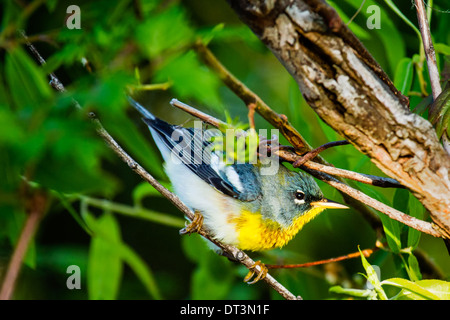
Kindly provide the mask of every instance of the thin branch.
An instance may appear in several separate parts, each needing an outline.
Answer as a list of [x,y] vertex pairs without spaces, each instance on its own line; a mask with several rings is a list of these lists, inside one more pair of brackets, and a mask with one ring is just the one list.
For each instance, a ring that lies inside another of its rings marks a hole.
[[412,228],[431,235],[435,237],[448,237],[442,233],[440,229],[436,229],[434,224],[417,219],[391,207],[375,199],[368,196],[362,192],[347,185],[335,178],[327,174],[313,170],[304,167],[303,170],[337,189],[342,192],[359,201],[390,217],[390,218],[400,222]]
[[284,269],[303,268],[315,266],[329,263],[341,261],[360,257],[362,253],[366,258],[370,257],[373,253],[379,250],[379,249],[380,248],[376,247],[372,249],[367,249],[361,250],[361,254],[359,251],[341,256],[322,260],[305,263],[299,264],[272,265],[267,265],[265,266],[269,269]]
[[[47,63],[46,62],[42,57],[34,46],[29,40],[24,30],[19,30],[20,33],[24,39],[26,44],[29,49],[33,54],[41,65],[45,65]],[[58,91],[62,92],[66,90],[65,89],[61,82],[58,80],[54,73],[50,73],[49,75],[51,80],[50,81],[51,86]]]
[[440,80],[439,71],[437,67],[436,58],[435,52],[431,36],[430,30],[423,0],[415,0],[415,3],[421,36],[426,57],[432,92],[433,98],[435,101],[439,95],[442,91]]
[[364,6],[364,5],[366,1],[367,0],[363,0],[360,6],[354,14],[349,20],[346,24],[348,27],[351,23],[361,11]]
[[180,109],[187,113],[188,113],[198,118],[211,125],[219,128],[220,127],[228,127],[228,124],[218,119],[198,110],[198,109],[192,107],[176,99],[172,99],[170,102],[171,105]]
[[170,215],[162,213],[152,211],[144,208],[139,205],[130,206],[114,202],[109,200],[93,198],[88,196],[83,195],[79,195],[78,198],[82,201],[84,201],[87,205],[94,206],[98,208],[106,209],[112,212],[120,214],[125,216],[129,216],[134,218],[138,218],[150,221],[164,225],[173,227],[178,228],[183,228],[185,224],[186,220],[178,217],[174,217]]
[[347,170],[325,165],[310,161],[303,164],[303,166],[309,169],[318,171],[332,175],[344,178],[353,180],[358,182],[384,188],[406,188],[400,184],[397,180],[390,178],[385,177],[381,177],[373,175],[359,173]]
[[27,203],[27,218],[12,256],[0,291],[0,300],[7,300],[11,299],[22,264],[22,262],[27,252],[30,243],[39,225],[39,223],[46,209],[47,199],[43,192],[36,191],[36,192],[32,194],[26,199]]
[[329,142],[319,147],[312,150],[305,154],[300,158],[293,164],[294,167],[298,167],[305,163],[306,162],[315,158],[320,153],[329,148],[337,146],[346,145],[350,143],[346,140],[343,140],[339,141]]
[[[349,144],[345,139],[341,141],[336,141],[327,143],[297,158],[293,163],[293,167],[296,168],[304,166],[310,169],[315,170],[335,176],[344,178],[379,187],[388,188],[406,188],[393,178],[381,177],[372,175],[359,173],[326,165],[311,161],[313,159],[321,152],[329,148]],[[296,152],[294,148],[285,147],[284,150]],[[272,149],[273,152],[279,150],[279,146],[277,149]]]
[[[130,156],[125,152],[109,133],[105,130],[100,121],[96,117],[92,111],[89,115],[94,123],[96,127],[97,132],[114,152],[135,172],[175,205],[185,216],[191,220],[194,218],[194,214],[178,197],[163,186],[150,174]],[[250,270],[254,267],[255,263],[247,254],[233,246],[224,244],[214,239],[207,230],[203,228],[197,232],[223,250],[225,256],[232,258],[245,266]],[[288,300],[297,300],[302,298],[294,295],[269,274],[262,280],[279,293],[283,297]],[[46,62],[32,44],[28,42],[27,45],[42,65]],[[55,75],[52,78],[56,84],[55,89],[61,92],[65,90],[63,85]],[[80,105],[75,101],[76,108],[80,108]],[[26,38],[26,34],[22,31],[22,36]],[[260,272],[259,265],[256,271]]]

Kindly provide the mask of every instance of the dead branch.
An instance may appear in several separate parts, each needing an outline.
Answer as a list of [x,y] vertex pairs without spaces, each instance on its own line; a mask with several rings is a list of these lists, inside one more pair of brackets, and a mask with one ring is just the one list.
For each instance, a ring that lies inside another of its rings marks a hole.
[[299,264],[294,264],[272,265],[265,265],[269,269],[286,269],[301,268],[305,268],[324,264],[357,258],[361,257],[361,253],[367,258],[371,256],[375,252],[380,248],[376,247],[372,249],[366,249],[356,252],[332,258],[316,261]]

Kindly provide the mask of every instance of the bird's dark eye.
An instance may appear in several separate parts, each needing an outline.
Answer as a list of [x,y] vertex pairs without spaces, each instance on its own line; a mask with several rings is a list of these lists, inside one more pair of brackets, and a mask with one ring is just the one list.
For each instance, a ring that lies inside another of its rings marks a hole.
[[300,201],[304,200],[305,199],[305,195],[304,192],[303,192],[299,190],[297,190],[295,194],[295,198]]

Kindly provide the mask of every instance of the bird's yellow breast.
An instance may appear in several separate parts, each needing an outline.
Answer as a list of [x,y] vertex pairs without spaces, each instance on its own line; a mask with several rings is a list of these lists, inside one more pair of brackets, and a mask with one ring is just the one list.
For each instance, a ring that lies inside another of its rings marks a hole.
[[237,247],[242,250],[246,250],[257,251],[281,247],[285,245],[300,231],[302,227],[321,212],[324,208],[313,208],[300,216],[294,219],[290,225],[286,227],[281,225],[277,222],[264,219],[261,214],[248,211],[244,211],[239,217],[233,218],[231,222],[235,224],[236,231],[238,234],[238,243]]

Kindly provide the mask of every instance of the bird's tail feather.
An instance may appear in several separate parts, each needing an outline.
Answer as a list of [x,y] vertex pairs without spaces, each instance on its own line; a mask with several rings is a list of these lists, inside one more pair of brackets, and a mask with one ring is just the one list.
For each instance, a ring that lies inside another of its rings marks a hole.
[[127,95],[128,100],[133,107],[140,112],[142,116],[146,118],[151,120],[155,120],[156,118],[153,114],[146,109],[140,104],[132,98],[131,97]]

